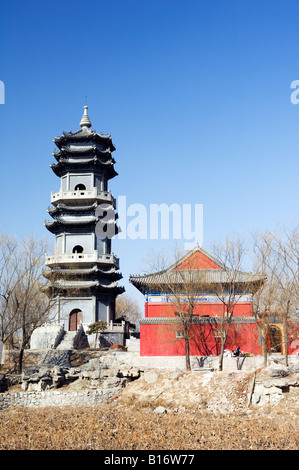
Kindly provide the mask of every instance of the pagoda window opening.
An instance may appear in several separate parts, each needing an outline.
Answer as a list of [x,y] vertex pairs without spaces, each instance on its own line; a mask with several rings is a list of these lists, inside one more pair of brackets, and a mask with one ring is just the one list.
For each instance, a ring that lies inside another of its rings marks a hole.
[[77,190],[81,191],[86,190],[86,186],[85,185],[80,183],[81,184],[77,184],[74,189],[77,191]]
[[82,246],[80,245],[76,245],[73,249],[73,251],[71,252],[76,253],[84,253],[84,250]]

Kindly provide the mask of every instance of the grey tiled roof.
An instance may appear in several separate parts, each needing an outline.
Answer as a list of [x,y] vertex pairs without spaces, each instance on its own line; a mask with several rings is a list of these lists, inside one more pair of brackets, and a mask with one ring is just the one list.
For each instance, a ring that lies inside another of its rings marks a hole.
[[[203,288],[211,288],[217,286],[222,286],[229,285],[242,288],[246,287],[249,291],[254,290],[265,281],[264,277],[258,274],[230,269],[213,257],[200,247],[196,247],[168,268],[164,270],[155,273],[142,275],[131,275],[129,280],[135,287],[143,293],[150,290],[161,290],[166,289],[170,290],[182,286],[182,290],[188,290]],[[191,257],[197,251],[198,251],[217,265],[220,269],[177,269],[180,265]]]
[[65,132],[60,136],[53,139],[54,143],[59,147],[68,142],[75,141],[73,142],[90,140],[93,141],[103,143],[107,146],[109,146],[111,151],[115,151],[115,147],[112,142],[110,133],[106,135],[101,133],[99,135],[95,130],[91,130],[87,128],[83,128],[74,132]]
[[134,284],[142,284],[152,286],[179,284],[195,283],[204,285],[207,284],[230,283],[234,282],[237,283],[260,282],[262,279],[261,275],[245,272],[226,269],[208,269],[204,270],[200,269],[191,269],[193,270],[184,269],[182,270],[176,270],[145,275],[130,276],[130,281]]

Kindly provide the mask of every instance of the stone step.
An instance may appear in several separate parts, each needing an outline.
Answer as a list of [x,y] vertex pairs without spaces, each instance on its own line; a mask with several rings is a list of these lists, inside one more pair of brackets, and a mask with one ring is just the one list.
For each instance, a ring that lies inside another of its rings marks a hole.
[[67,331],[62,339],[62,340],[56,348],[58,350],[66,350],[73,349],[74,345],[74,341],[77,333],[77,331]]

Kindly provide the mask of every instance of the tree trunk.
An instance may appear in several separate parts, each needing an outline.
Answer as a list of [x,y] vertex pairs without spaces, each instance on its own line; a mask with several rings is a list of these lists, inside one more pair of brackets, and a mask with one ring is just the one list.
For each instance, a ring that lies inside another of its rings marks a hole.
[[284,338],[285,354],[285,364],[287,368],[288,366],[288,338],[287,323],[287,319],[284,315],[283,322],[283,334]]
[[262,353],[264,360],[264,366],[266,369],[267,365],[267,359],[268,355],[267,348],[267,337],[268,335],[267,330],[264,325],[264,327],[258,326],[259,330],[259,334],[261,339],[262,345]]
[[223,360],[224,350],[226,343],[229,329],[230,321],[228,321],[226,327],[222,329],[223,335],[222,337],[221,335],[221,349],[219,357],[219,363],[218,370],[221,371],[223,370]]
[[219,361],[218,370],[221,371],[223,370],[223,359],[224,347],[224,343],[222,340],[221,345],[221,349],[219,357]]
[[186,370],[190,371],[191,369],[190,356],[190,352],[189,337],[186,337],[185,340],[185,350],[186,366]]
[[266,369],[267,365],[267,355],[268,357],[267,350],[266,339],[264,338],[262,338],[262,350],[264,361],[264,366]]
[[22,372],[22,368],[24,352],[24,348],[22,347],[20,350],[18,361],[18,373],[21,374]]

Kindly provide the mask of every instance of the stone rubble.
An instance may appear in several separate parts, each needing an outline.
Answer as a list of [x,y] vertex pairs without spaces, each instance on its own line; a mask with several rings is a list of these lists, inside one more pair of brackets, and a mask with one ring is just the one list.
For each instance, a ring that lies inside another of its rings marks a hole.
[[110,402],[121,394],[122,389],[127,386],[130,382],[139,378],[140,374],[139,368],[120,363],[117,367],[114,361],[109,357],[106,364],[102,359],[91,359],[88,363],[78,367],[62,367],[51,364],[45,364],[43,360],[40,365],[28,367],[22,374],[20,379],[22,392],[9,393],[9,379],[2,373],[0,377],[0,409],[6,408],[10,406],[61,406],[75,404],[79,404],[83,405],[87,404],[106,403]]
[[104,354],[94,357],[90,356],[71,365],[70,357],[66,352],[60,353],[44,355],[38,365],[27,367],[20,378],[19,388],[12,387],[11,377],[0,374],[0,409],[12,406],[55,406],[77,404],[81,405],[113,402],[132,403],[136,406],[150,406],[157,413],[171,412],[192,409],[198,412],[229,413],[250,413],[252,408],[261,409],[265,406],[275,406],[281,403],[286,403],[288,398],[295,411],[299,406],[299,361],[287,367],[275,363],[266,368],[260,368],[253,371],[230,370],[221,372],[217,371],[186,371],[177,367],[171,370],[159,369],[129,365],[125,360],[125,355],[116,353]]
[[295,365],[288,367],[273,365],[264,369],[258,374],[256,376],[255,383],[251,400],[252,404],[257,405],[271,405],[276,403],[283,398],[284,393],[289,393],[292,387],[299,387],[299,365]]

